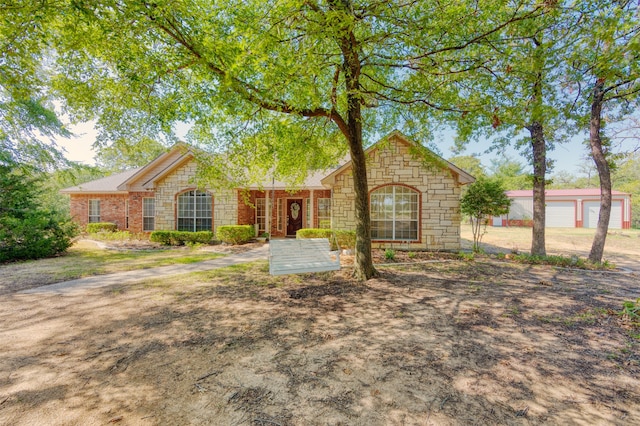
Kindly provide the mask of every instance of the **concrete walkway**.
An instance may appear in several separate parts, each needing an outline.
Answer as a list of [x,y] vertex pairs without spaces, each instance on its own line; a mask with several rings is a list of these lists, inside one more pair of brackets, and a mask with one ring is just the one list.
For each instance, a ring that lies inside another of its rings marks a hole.
[[82,290],[91,289],[118,284],[132,283],[155,278],[201,271],[205,271],[258,260],[266,260],[268,257],[268,245],[264,245],[260,247],[243,253],[230,255],[216,259],[190,264],[181,264],[128,271],[104,275],[99,275],[72,280],[21,291],[20,294],[67,294]]

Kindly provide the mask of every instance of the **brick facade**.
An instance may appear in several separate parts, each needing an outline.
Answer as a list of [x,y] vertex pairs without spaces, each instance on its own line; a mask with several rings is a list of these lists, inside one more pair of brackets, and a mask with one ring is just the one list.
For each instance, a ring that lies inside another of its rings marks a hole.
[[[238,224],[246,225],[255,224],[256,220],[255,207],[257,198],[263,198],[270,200],[275,199],[271,213],[269,234],[273,237],[277,238],[286,236],[286,211],[285,213],[286,200],[291,199],[303,199],[302,206],[303,228],[313,228],[318,227],[317,208],[317,200],[320,198],[331,198],[331,191],[325,189],[309,190],[305,189],[297,192],[291,192],[283,190],[277,190],[273,191],[269,190],[262,191],[254,190],[245,191],[239,190],[237,194],[238,210]],[[278,200],[281,200],[280,219],[281,228],[278,230]],[[310,202],[311,194],[313,194],[313,203]],[[307,212],[308,207],[313,211]]]
[[127,194],[72,194],[70,197],[70,210],[71,216],[76,223],[84,228],[88,224],[89,218],[89,200],[100,200],[100,222],[109,222],[117,224],[119,229],[123,229],[126,224],[126,212],[125,207],[127,198]]
[[[474,181],[471,176],[435,156],[431,157],[424,149],[410,142],[397,132],[367,150],[367,166],[369,193],[388,186],[408,188],[417,193],[417,241],[373,241],[373,247],[390,247],[417,250],[457,250],[460,246],[460,198],[461,184]],[[155,198],[155,230],[176,230],[177,197],[186,191],[196,189],[197,164],[192,155],[180,145],[152,162],[142,170],[133,170],[64,190],[70,194],[71,214],[82,227],[88,223],[89,200],[100,199],[100,221],[117,223],[119,229],[141,232],[143,225],[142,209],[144,197]],[[275,238],[287,236],[287,200],[301,199],[302,228],[319,228],[318,203],[319,198],[331,199],[331,228],[341,230],[354,230],[356,226],[353,180],[351,174],[351,167],[348,163],[332,173],[328,173],[321,181],[317,177],[308,179],[307,188],[294,192],[285,191],[282,186],[273,192],[269,190],[212,189],[208,191],[212,196],[213,230],[222,225],[244,224],[253,225],[256,221],[255,206],[257,198],[264,198],[270,213],[268,233]]]

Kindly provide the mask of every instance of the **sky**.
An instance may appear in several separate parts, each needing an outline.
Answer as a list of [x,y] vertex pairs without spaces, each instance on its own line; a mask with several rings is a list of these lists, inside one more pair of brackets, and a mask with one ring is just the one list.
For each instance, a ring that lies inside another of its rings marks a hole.
[[[92,123],[82,123],[78,125],[72,125],[68,128],[77,136],[70,138],[57,138],[56,143],[66,151],[65,156],[69,160],[88,165],[95,165],[95,151],[92,146],[96,139],[97,133]],[[581,166],[587,153],[586,149],[581,142],[586,136],[573,139],[561,144],[556,144],[555,150],[548,152],[548,157],[555,161],[554,169],[549,174],[562,170],[566,171],[574,175],[579,175]],[[525,165],[525,170],[529,172],[526,166],[528,162],[519,152],[512,148],[497,152],[484,153],[489,147],[489,142],[470,143],[463,155],[478,154],[478,155],[487,171],[491,165],[491,160],[497,158],[506,156]],[[433,141],[441,151],[446,160],[454,156],[452,135],[443,134],[440,140]]]

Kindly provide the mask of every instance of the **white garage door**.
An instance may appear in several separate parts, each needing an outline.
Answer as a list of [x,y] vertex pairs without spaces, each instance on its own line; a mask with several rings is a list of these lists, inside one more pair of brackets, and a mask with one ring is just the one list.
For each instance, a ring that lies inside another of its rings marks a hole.
[[546,227],[575,227],[575,203],[570,201],[564,202],[555,202],[547,202],[546,207]]
[[[584,219],[583,226],[587,228],[596,228],[599,216],[600,202],[596,201],[591,201],[589,202],[583,202],[584,216],[583,214]],[[609,224],[609,229],[622,229],[622,201],[612,201],[612,206]]]

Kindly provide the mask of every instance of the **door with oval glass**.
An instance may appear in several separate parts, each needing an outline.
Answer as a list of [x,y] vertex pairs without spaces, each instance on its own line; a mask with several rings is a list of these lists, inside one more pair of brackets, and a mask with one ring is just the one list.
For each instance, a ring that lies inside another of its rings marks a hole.
[[302,199],[287,199],[287,236],[296,236],[296,231],[302,228]]

